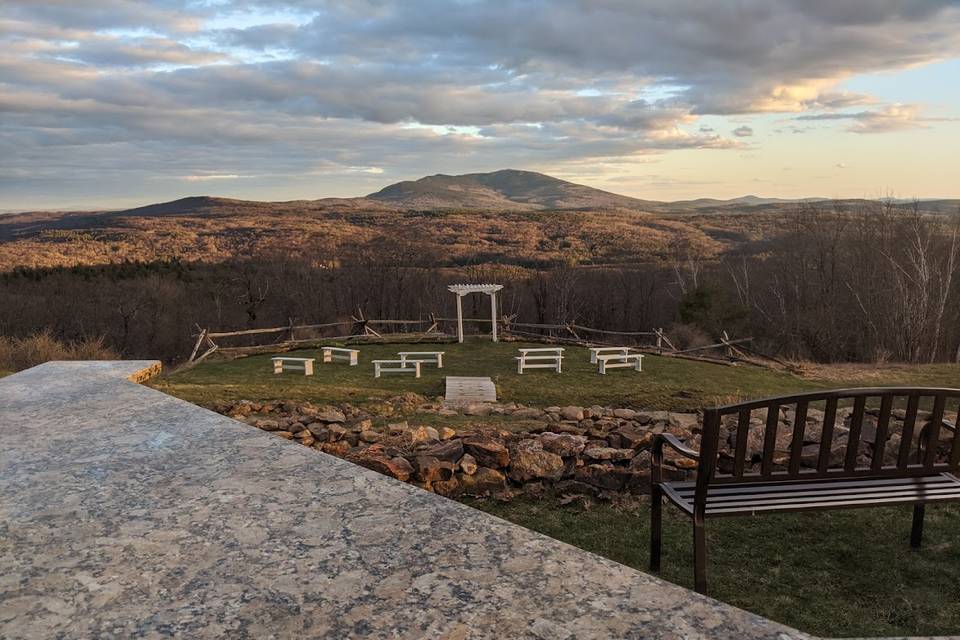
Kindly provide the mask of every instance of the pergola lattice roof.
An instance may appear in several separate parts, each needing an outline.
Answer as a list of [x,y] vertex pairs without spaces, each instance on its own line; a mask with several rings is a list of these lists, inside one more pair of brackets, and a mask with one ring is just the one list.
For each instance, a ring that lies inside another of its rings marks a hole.
[[448,290],[459,295],[462,295],[472,293],[480,293],[491,294],[503,289],[503,285],[495,284],[454,284],[448,286]]

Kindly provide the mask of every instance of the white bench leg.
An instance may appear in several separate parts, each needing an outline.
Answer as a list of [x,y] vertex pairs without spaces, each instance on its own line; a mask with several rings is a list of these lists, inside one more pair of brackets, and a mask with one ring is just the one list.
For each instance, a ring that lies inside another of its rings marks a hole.
[[274,373],[277,374],[281,374],[283,371],[283,367],[282,362],[276,361],[272,364],[274,364]]
[[415,364],[415,378],[420,378],[421,376],[421,364],[423,364],[419,361],[417,361],[413,364]]
[[322,359],[323,363],[331,363],[333,359],[332,356],[332,352],[328,350],[323,350],[322,353]]
[[601,360],[600,362],[599,360],[599,373],[603,375],[607,374],[606,373],[606,362],[605,360]]
[[375,367],[375,378],[380,378],[381,376],[380,364],[376,362]]
[[443,368],[443,354],[438,354],[437,357],[437,368]]
[[350,356],[350,360],[349,362],[350,366],[354,366],[358,365],[358,354],[356,353],[351,353]]
[[517,373],[520,375],[524,374],[523,373],[523,364],[522,360],[518,360],[517,367]]
[[637,358],[635,361],[635,370],[639,372],[643,371],[642,370],[642,358]]
[[313,362],[307,361],[308,362],[304,362],[304,374],[305,376],[309,376],[313,375],[314,371],[313,370]]

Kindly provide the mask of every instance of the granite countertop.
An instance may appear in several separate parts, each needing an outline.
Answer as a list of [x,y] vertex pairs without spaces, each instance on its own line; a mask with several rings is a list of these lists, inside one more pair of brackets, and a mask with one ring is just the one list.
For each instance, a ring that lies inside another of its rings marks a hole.
[[600,638],[770,638],[788,640],[808,637],[793,630],[451,501],[247,426],[133,382],[156,370],[157,362],[48,363],[0,380],[0,638],[445,638],[537,638],[545,640]]

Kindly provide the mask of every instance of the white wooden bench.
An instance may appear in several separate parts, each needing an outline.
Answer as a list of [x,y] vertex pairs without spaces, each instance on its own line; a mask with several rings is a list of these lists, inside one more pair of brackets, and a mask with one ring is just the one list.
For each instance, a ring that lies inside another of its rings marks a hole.
[[597,356],[597,362],[599,366],[599,374],[606,374],[607,369],[614,368],[624,368],[629,367],[642,372],[642,364],[643,354],[635,353],[629,354],[601,354]]
[[415,378],[421,378],[421,362],[416,360],[373,360],[375,372],[373,377],[380,378],[382,373],[413,373]]
[[446,352],[429,351],[431,352],[398,352],[401,362],[407,362],[418,361],[424,363],[435,363],[438,369],[443,367],[443,357]]
[[564,348],[532,348],[518,349],[520,355],[516,357],[518,374],[523,374],[525,369],[532,369],[537,368],[552,369],[558,373],[562,372],[562,362]]
[[630,353],[631,349],[630,347],[598,347],[594,348],[590,348],[590,363],[595,364],[598,362],[598,355],[613,354],[626,355]]
[[323,362],[330,363],[336,360],[343,360],[348,361],[350,366],[356,366],[358,363],[359,350],[335,347],[326,347],[321,347]]
[[274,373],[278,374],[282,373],[286,370],[290,370],[303,371],[306,376],[313,375],[313,364],[315,359],[311,358],[289,357],[272,357]]

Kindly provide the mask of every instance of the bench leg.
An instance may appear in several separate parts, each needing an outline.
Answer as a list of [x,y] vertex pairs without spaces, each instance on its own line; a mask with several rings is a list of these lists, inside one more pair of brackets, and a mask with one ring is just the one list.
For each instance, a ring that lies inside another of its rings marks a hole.
[[309,376],[313,375],[313,363],[311,362],[305,362],[304,365],[304,374],[305,376]]
[[380,378],[381,376],[381,372],[380,367],[379,365],[375,365],[375,373],[374,377],[376,378]]
[[651,514],[650,563],[650,571],[659,573],[661,566],[662,526],[662,490],[658,483],[651,483]]
[[331,363],[332,361],[332,352],[328,351],[323,351],[322,354],[322,362],[325,363]]
[[695,591],[702,594],[707,594],[706,563],[706,548],[704,524],[702,514],[698,517],[695,513],[693,530],[694,538],[694,557]]
[[910,544],[912,548],[921,548],[925,508],[925,504],[918,504],[914,506],[912,527],[911,531]]

